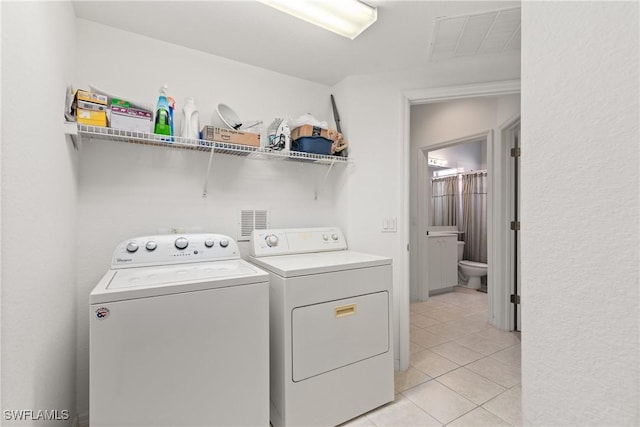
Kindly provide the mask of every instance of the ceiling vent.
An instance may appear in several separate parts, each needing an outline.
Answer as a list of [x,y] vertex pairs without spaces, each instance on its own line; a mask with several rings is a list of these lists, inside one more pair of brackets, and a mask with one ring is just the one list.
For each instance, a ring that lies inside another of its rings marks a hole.
[[432,62],[450,58],[509,52],[519,52],[521,43],[521,8],[517,7],[463,16],[437,18],[429,58]]
[[251,232],[255,229],[258,230],[263,230],[268,228],[268,211],[263,209],[259,210],[250,210],[244,209],[240,211],[240,220],[237,241],[250,241]]

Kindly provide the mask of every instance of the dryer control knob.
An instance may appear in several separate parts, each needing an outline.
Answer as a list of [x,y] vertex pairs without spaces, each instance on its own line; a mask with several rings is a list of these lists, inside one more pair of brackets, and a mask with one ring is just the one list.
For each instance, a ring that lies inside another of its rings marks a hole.
[[213,247],[214,245],[214,240],[212,239],[206,239],[205,242],[205,246],[209,248]]
[[267,246],[272,247],[273,247],[277,246],[278,242],[278,238],[276,235],[272,234],[270,235],[268,235],[265,240],[266,240]]
[[337,241],[339,237],[337,234],[332,234],[332,236],[331,236],[334,241]]
[[229,244],[229,241],[226,239],[221,239],[220,241],[220,245],[222,248],[226,248]]
[[157,247],[157,243],[154,241],[148,241],[145,246],[148,251],[154,251]]
[[137,251],[139,247],[137,243],[133,242],[131,242],[127,244],[126,248],[127,252],[132,253],[136,252]]
[[328,241],[329,237],[327,234],[323,234],[322,237],[324,241]]
[[183,249],[187,248],[189,243],[187,239],[183,237],[180,237],[176,239],[174,244],[177,249],[183,250]]

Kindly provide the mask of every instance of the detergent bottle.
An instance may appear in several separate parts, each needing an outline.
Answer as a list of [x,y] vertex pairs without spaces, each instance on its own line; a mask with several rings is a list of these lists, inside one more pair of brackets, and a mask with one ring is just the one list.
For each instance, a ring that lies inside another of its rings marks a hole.
[[181,136],[187,138],[195,139],[199,139],[199,114],[193,97],[187,97],[183,108],[183,112],[181,126]]
[[160,94],[158,100],[155,121],[154,133],[161,135],[171,136],[171,127],[172,129],[171,120],[171,115],[169,103],[167,97],[167,92],[168,86],[165,84],[160,90]]

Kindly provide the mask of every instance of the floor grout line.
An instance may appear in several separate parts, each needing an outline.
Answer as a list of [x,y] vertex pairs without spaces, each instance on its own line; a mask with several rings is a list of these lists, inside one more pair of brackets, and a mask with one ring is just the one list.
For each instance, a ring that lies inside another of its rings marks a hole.
[[[486,322],[486,327],[483,323],[482,328],[472,332],[466,333],[462,337],[453,338],[428,330],[439,325],[456,328],[455,323],[474,315],[483,314],[486,318],[487,308],[479,306],[486,304],[473,301],[482,301],[482,298],[486,298],[486,294],[480,294],[476,299],[474,293],[463,291],[455,291],[430,297],[433,307],[428,307],[420,311],[411,310],[411,314],[424,317],[437,323],[424,327],[411,323],[410,326],[427,332],[446,341],[427,347],[419,342],[410,341],[420,349],[410,354],[410,367],[430,378],[405,389],[398,393],[410,401],[425,413],[444,425],[447,425],[477,409],[481,408],[507,424],[512,424],[483,406],[519,386],[522,382],[508,387],[501,384],[467,367],[471,364],[488,359],[510,371],[521,371],[521,367],[513,363],[506,363],[496,358],[492,357],[498,353],[520,345],[520,340],[503,348],[501,342],[502,336],[498,335],[499,340],[480,335],[482,339],[493,342],[499,349],[487,354],[480,352],[457,341],[466,337],[482,333],[492,329],[499,330]],[[430,382],[434,381],[475,406],[446,424],[407,397],[404,393]],[[464,368],[503,390],[483,403],[477,404],[437,379],[461,368]],[[433,376],[414,365],[411,361],[414,355],[426,350],[454,364],[456,367],[437,376]],[[438,353],[432,349],[448,343],[454,343],[476,354],[483,356],[468,363],[461,364],[444,355]],[[429,309],[464,309],[466,305],[472,305],[477,308],[470,313],[445,320],[438,319],[431,317],[427,314]],[[472,295],[464,301],[449,302],[456,298],[456,294]],[[448,301],[441,301],[436,298],[443,295]]]

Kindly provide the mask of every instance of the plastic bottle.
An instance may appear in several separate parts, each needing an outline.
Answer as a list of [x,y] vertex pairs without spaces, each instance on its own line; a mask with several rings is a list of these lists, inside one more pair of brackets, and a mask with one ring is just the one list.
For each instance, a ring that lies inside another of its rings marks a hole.
[[[170,134],[172,137],[175,135],[174,128],[174,116],[175,106],[176,104],[174,98],[167,96],[168,105],[169,105],[170,126]],[[170,139],[173,141],[173,138]]]
[[199,113],[197,108],[193,97],[187,97],[182,112],[181,132],[181,136],[185,138],[199,139]]
[[275,118],[272,123],[268,126],[267,131],[267,147],[274,149],[279,149],[277,148],[276,137],[276,133],[279,126],[282,120],[283,119],[277,118]]
[[171,136],[171,117],[169,103],[166,94],[168,87],[166,84],[160,89],[160,93],[158,101],[155,122],[154,133],[161,135],[166,135]]

